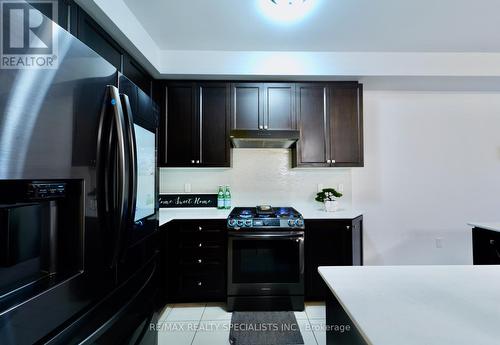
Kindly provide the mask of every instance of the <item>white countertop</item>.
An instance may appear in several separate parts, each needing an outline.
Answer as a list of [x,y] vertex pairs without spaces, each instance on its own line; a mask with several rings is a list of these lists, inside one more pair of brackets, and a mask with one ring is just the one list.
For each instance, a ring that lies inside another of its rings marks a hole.
[[[160,226],[173,220],[207,219],[226,219],[228,216],[231,210],[221,210],[214,208],[160,208],[159,215],[159,222]],[[302,214],[305,219],[353,219],[363,214],[359,211],[340,209],[336,212],[325,212],[320,204],[319,206],[313,205],[293,205],[293,207]]]
[[469,222],[468,224],[469,226],[476,227],[489,230],[500,232],[500,222]]
[[202,219],[226,219],[231,211],[230,209],[226,210],[220,210],[216,208],[160,208],[159,213],[159,222],[160,226],[173,220],[179,220]]
[[369,345],[498,345],[500,341],[500,328],[498,324],[500,317],[500,266],[360,266],[356,267],[319,267],[319,272]]

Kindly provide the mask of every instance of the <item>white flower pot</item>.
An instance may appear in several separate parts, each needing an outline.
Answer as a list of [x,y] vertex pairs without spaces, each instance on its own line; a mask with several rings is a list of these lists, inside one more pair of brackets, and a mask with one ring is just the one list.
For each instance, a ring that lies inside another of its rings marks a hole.
[[330,201],[326,200],[328,201],[324,201],[325,211],[330,212],[334,212],[338,210],[338,201],[334,200],[335,201]]

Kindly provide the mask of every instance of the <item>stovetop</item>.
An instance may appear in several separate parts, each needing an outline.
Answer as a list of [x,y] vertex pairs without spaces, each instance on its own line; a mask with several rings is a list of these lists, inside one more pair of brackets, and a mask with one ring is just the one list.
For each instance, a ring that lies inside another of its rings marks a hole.
[[259,206],[257,207],[235,207],[229,215],[228,217],[227,224],[228,228],[237,230],[242,228],[263,229],[270,229],[274,228],[287,229],[304,229],[304,221],[302,216],[298,211],[291,207],[281,207]]

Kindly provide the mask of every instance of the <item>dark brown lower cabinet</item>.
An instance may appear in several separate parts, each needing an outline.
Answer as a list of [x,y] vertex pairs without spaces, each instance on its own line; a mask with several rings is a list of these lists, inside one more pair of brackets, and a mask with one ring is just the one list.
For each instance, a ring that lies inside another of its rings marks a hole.
[[500,265],[500,232],[493,231],[476,227],[472,230],[473,250],[473,265]]
[[363,260],[362,255],[362,218],[361,216],[352,220],[305,220],[305,300],[324,300],[328,293],[326,285],[317,270],[319,266],[353,266],[362,265]]
[[[226,220],[175,220],[162,227],[164,244],[162,248],[163,273],[163,285],[166,292],[166,302],[177,303],[217,301],[226,302],[227,260]],[[324,300],[327,294],[326,286],[316,270],[320,266],[345,266],[362,265],[362,216],[352,220],[305,220],[305,300]]]
[[165,255],[164,282],[168,302],[224,301],[226,297],[226,263],[227,257],[226,220],[179,220],[168,223],[163,230],[165,235]]

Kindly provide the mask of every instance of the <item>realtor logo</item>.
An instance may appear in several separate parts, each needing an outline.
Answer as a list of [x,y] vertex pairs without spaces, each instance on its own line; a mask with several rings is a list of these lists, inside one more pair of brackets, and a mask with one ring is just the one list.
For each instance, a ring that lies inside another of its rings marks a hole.
[[57,16],[57,4],[55,0],[40,0],[27,2],[19,0],[0,0],[1,36],[1,50],[0,67],[12,69],[41,68],[57,68],[57,56],[56,52],[57,42],[55,35],[55,25],[51,20]]

